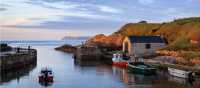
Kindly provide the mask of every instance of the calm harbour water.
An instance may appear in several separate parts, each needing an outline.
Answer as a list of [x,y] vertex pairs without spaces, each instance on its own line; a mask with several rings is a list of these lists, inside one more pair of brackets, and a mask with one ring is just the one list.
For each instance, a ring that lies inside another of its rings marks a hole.
[[[191,86],[191,85],[187,80],[179,78],[169,76],[166,72],[160,73],[156,74],[158,75],[151,76],[135,75],[137,74],[128,73],[126,69],[124,69],[112,66],[106,65],[84,66],[77,65],[74,63],[74,59],[72,58],[72,54],[62,53],[64,52],[55,51],[54,48],[59,45],[63,44],[63,41],[62,43],[50,44],[37,45],[37,43],[31,47],[37,49],[37,64],[38,65],[25,68],[24,69],[15,71],[8,74],[2,75],[4,77],[1,77],[0,82],[0,88],[47,88],[45,87],[52,88],[165,88],[164,86],[169,86],[167,87],[166,88],[172,88],[177,86]],[[54,81],[51,85],[47,86],[45,86],[41,85],[38,81],[38,75],[42,67],[51,67],[54,73]],[[68,42],[70,41],[64,43],[75,44],[79,44],[83,41],[74,41]],[[18,44],[9,43],[13,46],[22,46],[26,45],[24,42],[23,44],[17,43]]]

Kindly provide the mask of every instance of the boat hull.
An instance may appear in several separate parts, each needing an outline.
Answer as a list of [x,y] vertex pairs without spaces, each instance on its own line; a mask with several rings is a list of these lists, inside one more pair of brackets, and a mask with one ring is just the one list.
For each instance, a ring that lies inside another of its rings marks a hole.
[[128,63],[127,61],[123,61],[119,62],[113,62],[114,67],[115,66],[122,67],[127,67]]
[[53,82],[53,76],[43,77],[45,76],[39,76],[39,81],[44,81]]
[[189,78],[189,74],[192,73],[190,71],[186,71],[173,68],[168,68],[168,71],[170,75],[182,78]]
[[[152,75],[156,74],[156,69],[154,68],[143,68],[139,67],[129,64],[128,65],[128,71],[133,73],[147,75]],[[143,63],[142,65],[144,65]]]

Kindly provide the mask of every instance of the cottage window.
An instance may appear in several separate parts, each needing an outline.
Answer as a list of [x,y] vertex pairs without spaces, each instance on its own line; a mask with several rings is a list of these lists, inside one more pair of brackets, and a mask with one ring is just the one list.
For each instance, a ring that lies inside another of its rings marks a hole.
[[150,49],[151,48],[151,44],[146,44],[146,49]]

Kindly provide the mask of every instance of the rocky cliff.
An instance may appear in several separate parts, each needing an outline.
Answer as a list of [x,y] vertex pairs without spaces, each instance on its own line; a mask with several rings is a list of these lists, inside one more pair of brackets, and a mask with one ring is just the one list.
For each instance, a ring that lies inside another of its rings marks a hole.
[[91,38],[87,41],[86,40],[86,45],[99,46],[97,47],[111,49],[112,50],[113,49],[120,50],[122,48],[122,44],[124,37],[124,36],[120,34],[116,34],[107,36],[103,34],[98,34],[100,35],[97,35]]
[[124,39],[124,36],[133,36],[131,35],[138,36],[145,36],[156,35],[160,35],[164,36],[169,44],[168,45],[165,49],[170,50],[176,50],[174,51],[181,50],[200,50],[200,17],[192,17],[190,18],[178,19],[171,22],[163,23],[147,23],[146,21],[144,22],[133,23],[129,23],[121,27],[121,29],[108,36],[106,36],[102,34],[97,35],[91,38],[87,41],[87,44],[95,44],[100,46],[109,47],[116,47],[120,48],[122,44],[122,40]]
[[66,44],[59,47],[56,47],[55,50],[57,50],[69,53],[75,53],[77,48],[76,47],[71,45]]
[[133,23],[129,23],[123,26],[122,27],[119,31],[118,31],[113,34],[121,34],[125,36],[129,36],[133,35],[140,36],[157,35],[161,35],[165,37],[169,43],[166,49],[171,50],[199,50],[200,48],[200,17],[190,17],[192,18],[188,18],[178,19],[170,22],[162,23],[149,23],[145,22]]
[[86,41],[85,45],[89,45],[97,46],[101,48],[106,48],[110,50],[120,50],[122,47],[122,43],[125,36],[132,36],[130,35],[139,36],[160,35],[164,36],[168,42],[169,43],[167,47],[163,50],[173,50],[175,51],[180,50],[195,51],[193,50],[200,51],[200,17],[192,17],[190,18],[178,19],[171,22],[163,23],[149,23],[145,21],[146,22],[130,23],[129,23],[121,27],[121,29],[108,36],[107,36],[103,34],[99,34],[93,37],[92,37]]

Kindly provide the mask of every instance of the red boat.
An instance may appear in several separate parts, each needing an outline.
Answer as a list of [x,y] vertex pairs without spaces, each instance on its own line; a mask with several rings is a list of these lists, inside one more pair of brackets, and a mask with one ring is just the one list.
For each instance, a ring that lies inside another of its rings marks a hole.
[[47,68],[43,68],[41,71],[39,77],[38,75],[39,81],[40,82],[53,82],[53,74],[51,69]]
[[124,67],[122,68],[127,67],[128,63],[128,59],[130,58],[123,56],[123,54],[113,54],[113,58],[112,59],[114,67],[115,66],[122,67]]

